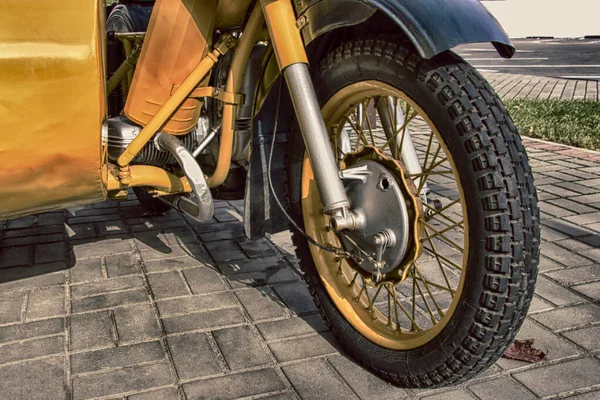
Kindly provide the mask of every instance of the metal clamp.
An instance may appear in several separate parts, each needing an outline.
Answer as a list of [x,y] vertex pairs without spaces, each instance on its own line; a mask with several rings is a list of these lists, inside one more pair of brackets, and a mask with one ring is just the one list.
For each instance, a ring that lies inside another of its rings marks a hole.
[[[245,99],[244,94],[240,93],[233,93],[225,91],[225,90],[209,86],[204,86],[202,87],[198,87],[190,94],[189,98],[200,98],[209,97],[214,98],[226,104],[239,105],[244,103]],[[174,85],[172,91],[174,91],[179,87]]]

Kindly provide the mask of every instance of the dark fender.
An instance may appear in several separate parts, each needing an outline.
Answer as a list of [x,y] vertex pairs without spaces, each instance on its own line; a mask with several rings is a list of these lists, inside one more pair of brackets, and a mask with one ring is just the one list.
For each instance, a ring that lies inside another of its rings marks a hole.
[[305,45],[322,34],[343,26],[357,25],[379,11],[385,15],[405,33],[421,56],[428,59],[461,44],[487,42],[493,43],[500,55],[505,58],[510,58],[515,54],[515,50],[507,35],[497,21],[478,0],[315,0],[301,0],[295,2],[297,15],[306,17],[307,22],[302,29]]

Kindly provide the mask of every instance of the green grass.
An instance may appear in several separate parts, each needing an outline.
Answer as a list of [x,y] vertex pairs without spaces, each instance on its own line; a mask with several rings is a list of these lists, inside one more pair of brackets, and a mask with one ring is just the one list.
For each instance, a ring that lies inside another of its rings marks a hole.
[[600,149],[600,102],[595,102],[579,100],[571,101],[531,100],[512,100],[505,103],[516,125],[523,136],[539,138],[563,144],[595,150]]

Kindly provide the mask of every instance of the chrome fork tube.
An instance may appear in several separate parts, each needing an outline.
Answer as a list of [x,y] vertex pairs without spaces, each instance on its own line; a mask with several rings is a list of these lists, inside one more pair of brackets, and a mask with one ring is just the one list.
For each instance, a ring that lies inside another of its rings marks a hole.
[[295,63],[284,68],[283,73],[289,90],[300,128],[308,153],[325,212],[330,214],[334,211],[348,209],[350,205],[343,185],[338,173],[339,172],[329,138],[309,72],[307,64],[303,63]]
[[[405,122],[405,117],[401,107],[394,107],[392,98],[388,96],[380,97],[377,101],[377,109],[383,129],[390,146],[393,155],[396,157],[399,149],[400,153],[400,157],[406,168],[411,175],[422,174],[422,167],[418,159],[418,156],[410,133],[408,127],[405,128],[405,135],[400,144],[395,138],[391,139],[395,133]],[[420,193],[424,200],[430,191],[426,182],[425,182]],[[414,180],[415,187],[420,187],[421,177]],[[393,120],[395,111],[396,126]]]

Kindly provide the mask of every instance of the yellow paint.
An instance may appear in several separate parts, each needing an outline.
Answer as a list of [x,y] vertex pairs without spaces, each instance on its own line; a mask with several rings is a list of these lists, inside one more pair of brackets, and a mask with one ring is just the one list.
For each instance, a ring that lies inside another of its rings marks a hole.
[[106,118],[104,60],[104,1],[98,0],[2,0],[0,6],[0,218],[8,218],[30,213],[101,201],[106,195],[102,170],[102,159],[104,152],[101,129]]
[[119,172],[116,166],[110,164],[110,172],[108,176],[108,181],[107,190],[112,191],[126,189],[130,187],[152,187],[167,193],[188,193],[192,191],[191,187],[186,177],[179,177],[170,173],[159,167],[142,165],[129,166],[130,176],[126,185],[118,179]]
[[266,22],[278,62],[280,70],[292,64],[299,63],[308,63],[307,57],[303,42],[300,33],[296,27],[296,20],[292,6],[291,0],[261,0]]

